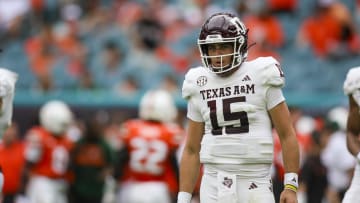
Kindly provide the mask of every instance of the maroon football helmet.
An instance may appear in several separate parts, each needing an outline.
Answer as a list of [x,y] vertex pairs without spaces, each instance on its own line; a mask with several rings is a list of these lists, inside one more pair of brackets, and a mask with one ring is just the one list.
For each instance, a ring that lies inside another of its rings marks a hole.
[[[230,13],[216,13],[207,19],[203,25],[198,39],[198,44],[200,52],[203,65],[207,68],[212,72],[219,74],[220,73],[224,73],[237,67],[241,65],[242,62],[246,60],[248,52],[248,47],[247,43],[248,35],[248,30],[238,17]],[[221,57],[229,56],[229,54],[224,55],[210,56],[208,54],[208,45],[213,43],[233,43],[234,51],[230,54],[232,57],[232,62],[231,64],[218,67],[213,67],[210,62],[211,58]]]

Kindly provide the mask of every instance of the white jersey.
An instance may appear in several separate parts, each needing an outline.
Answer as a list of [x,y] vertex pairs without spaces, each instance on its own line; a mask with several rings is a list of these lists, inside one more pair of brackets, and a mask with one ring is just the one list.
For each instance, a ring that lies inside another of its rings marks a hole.
[[[269,116],[268,111],[284,100],[281,89],[285,83],[283,73],[278,62],[273,57],[261,57],[255,60],[243,63],[237,71],[228,77],[220,77],[212,73],[203,67],[194,68],[189,70],[185,77],[182,92],[183,96],[188,102],[188,110],[187,117],[194,121],[201,122],[205,122],[205,132],[201,144],[200,159],[202,163],[214,164],[223,170],[237,172],[244,174],[244,170],[254,170],[268,173],[273,157],[273,146],[271,121]],[[245,165],[248,167],[239,167],[239,165]]]
[[18,78],[18,74],[9,70],[4,68],[0,68],[0,98],[2,98],[2,105],[0,105],[0,137],[1,137],[6,129],[11,125],[11,121],[13,112],[13,102],[15,91],[15,84]]
[[345,82],[343,87],[344,89],[344,93],[347,95],[352,95],[357,104],[360,106],[360,65],[359,67],[355,67],[350,69],[347,74]]
[[[356,103],[360,106],[360,65],[359,67],[355,67],[350,69],[347,74],[346,79],[343,86],[345,95],[352,95],[352,96]],[[347,203],[360,202],[360,198],[359,194],[360,190],[360,162],[356,160],[356,164],[353,177],[352,178],[350,187],[348,189],[345,194],[344,198],[342,202]]]

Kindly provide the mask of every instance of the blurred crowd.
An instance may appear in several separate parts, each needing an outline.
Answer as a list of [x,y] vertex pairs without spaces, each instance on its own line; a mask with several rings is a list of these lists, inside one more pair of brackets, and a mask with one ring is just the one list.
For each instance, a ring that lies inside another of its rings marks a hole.
[[229,11],[238,14],[250,30],[249,35],[250,48],[249,59],[261,56],[275,56],[280,62],[284,61],[284,70],[289,76],[299,77],[296,70],[290,66],[303,62],[308,62],[300,71],[315,71],[313,66],[307,67],[317,59],[335,61],[359,59],[360,41],[359,37],[360,13],[360,1],[319,0],[315,1],[281,0],[246,0],[236,1],[188,0],[184,1],[170,0],[96,0],[92,1],[80,0],[18,0],[14,1],[0,1],[0,42],[3,52],[0,57],[1,65],[13,69],[20,74],[19,88],[30,89],[41,92],[68,90],[89,90],[104,89],[122,94],[129,94],[155,87],[163,87],[178,94],[184,72],[190,67],[200,65],[196,41],[201,24],[212,13],[220,11]]

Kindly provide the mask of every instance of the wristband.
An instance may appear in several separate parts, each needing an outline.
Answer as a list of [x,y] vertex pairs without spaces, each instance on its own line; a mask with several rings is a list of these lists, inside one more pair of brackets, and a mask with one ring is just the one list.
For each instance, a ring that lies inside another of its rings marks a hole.
[[191,193],[181,191],[181,192],[178,193],[177,202],[178,203],[189,203],[191,202],[192,194],[189,194]]
[[286,184],[284,187],[284,189],[288,189],[293,191],[296,192],[297,192],[297,187],[294,186],[289,184]]
[[284,182],[284,187],[285,189],[289,189],[296,192],[298,188],[298,175],[295,173],[285,173]]

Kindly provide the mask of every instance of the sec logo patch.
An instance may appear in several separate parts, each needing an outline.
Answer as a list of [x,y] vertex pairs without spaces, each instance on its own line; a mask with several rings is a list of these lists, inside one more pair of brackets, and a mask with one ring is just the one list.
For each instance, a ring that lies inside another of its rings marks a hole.
[[205,76],[200,76],[197,80],[197,85],[201,87],[202,86],[206,85],[207,83],[207,77]]

